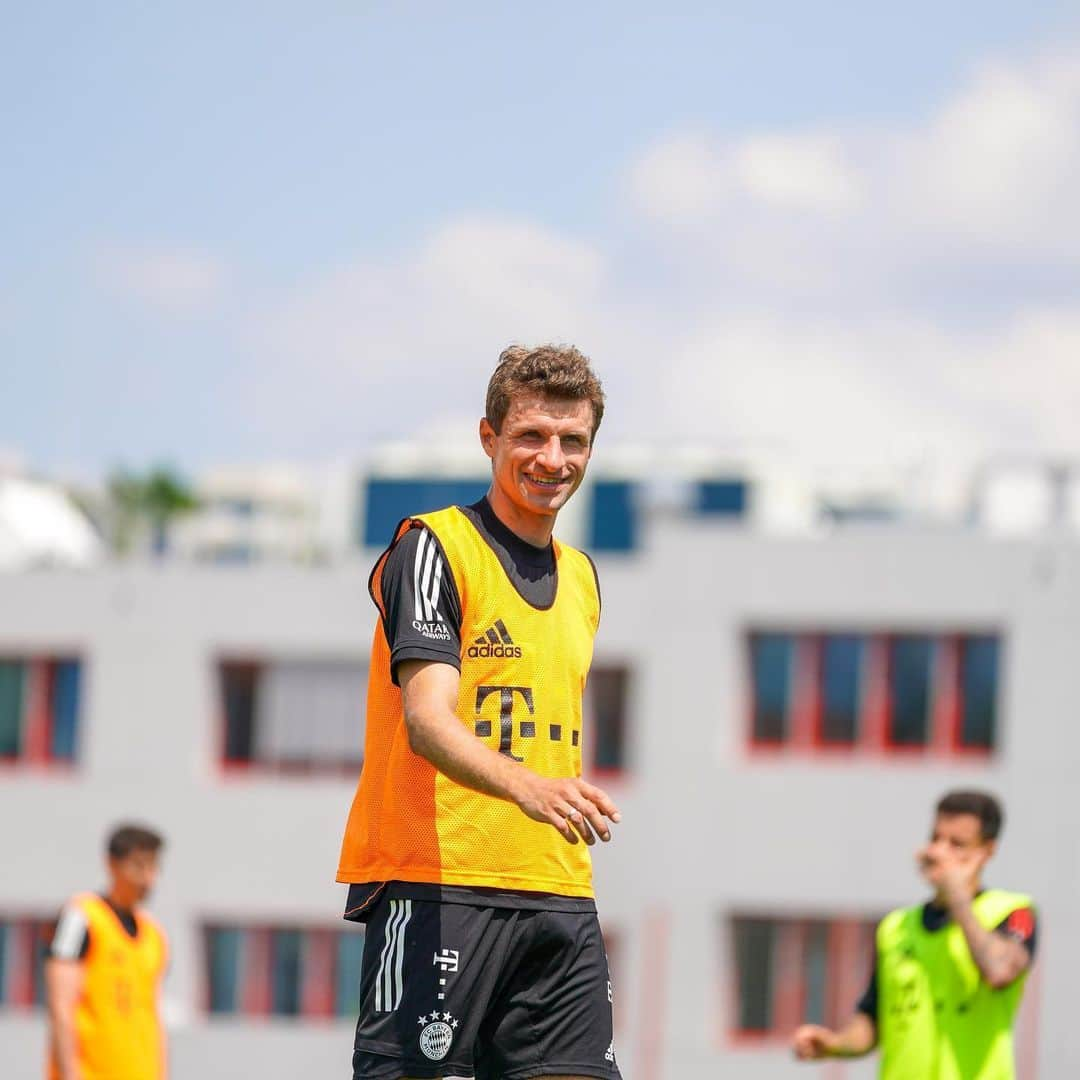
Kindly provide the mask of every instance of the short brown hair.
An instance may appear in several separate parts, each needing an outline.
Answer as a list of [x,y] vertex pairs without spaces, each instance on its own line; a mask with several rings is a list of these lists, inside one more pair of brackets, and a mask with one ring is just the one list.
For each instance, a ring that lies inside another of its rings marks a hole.
[[1000,802],[992,795],[983,791],[959,790],[949,792],[939,800],[935,811],[940,815],[948,815],[971,814],[979,819],[982,840],[995,840],[1000,834],[1004,819],[1003,811]]
[[591,367],[589,359],[574,346],[549,344],[531,348],[523,345],[512,345],[503,350],[488,386],[486,400],[486,418],[496,432],[500,432],[514,395],[524,390],[555,399],[578,401],[586,400],[591,404],[593,414],[592,435],[594,439],[603,416],[605,399],[601,384]]
[[122,859],[135,852],[144,852],[157,853],[165,844],[162,836],[153,830],[144,826],[129,824],[122,824],[113,829],[108,838],[107,851],[111,858]]

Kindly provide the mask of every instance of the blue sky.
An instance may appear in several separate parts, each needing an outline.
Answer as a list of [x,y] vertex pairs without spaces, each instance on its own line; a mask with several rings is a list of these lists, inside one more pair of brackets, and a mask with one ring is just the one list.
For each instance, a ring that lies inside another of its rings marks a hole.
[[345,457],[392,435],[420,436],[474,418],[492,361],[506,339],[574,339],[594,357],[611,397],[610,425],[619,437],[652,443],[682,437],[729,446],[760,444],[834,457],[891,456],[1080,451],[1066,407],[1080,402],[1071,349],[1080,339],[1073,178],[1080,156],[1080,19],[1063,4],[741,5],[552,4],[528,13],[519,5],[343,4],[30,5],[9,17],[0,50],[5,241],[0,248],[0,445],[21,453],[32,468],[87,474],[166,459],[192,471],[212,462]]

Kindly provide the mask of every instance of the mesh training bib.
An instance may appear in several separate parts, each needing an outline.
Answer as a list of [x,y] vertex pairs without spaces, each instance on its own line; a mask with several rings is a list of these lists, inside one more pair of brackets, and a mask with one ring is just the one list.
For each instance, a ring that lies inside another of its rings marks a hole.
[[[461,510],[451,508],[402,522],[395,540],[416,524],[425,524],[438,539],[461,600],[461,680],[456,713],[464,727],[490,747],[546,777],[576,777],[581,775],[582,698],[599,618],[599,598],[593,569],[585,555],[556,541],[557,589],[553,606],[541,611],[522,599],[488,544]],[[389,648],[382,626],[376,628],[371,654],[364,765],[346,828],[337,880],[358,883],[395,880],[538,891],[581,897],[593,896],[590,858],[586,844],[569,845],[552,826],[529,820],[514,804],[473,791],[447,778],[409,748],[400,690],[391,681]],[[372,572],[372,595],[384,616],[380,586],[385,554]]]
[[[894,911],[881,922],[877,934],[879,993],[878,1020],[881,1057],[880,1076],[885,1080],[1014,1080],[1012,1023],[1022,995],[1027,972],[1007,987],[995,991],[982,979],[960,927],[954,923],[932,933],[923,927],[920,906]],[[977,919],[987,930],[997,926],[1014,911],[1032,904],[1028,896],[990,889],[976,897],[972,906]]]
[[[108,904],[99,896],[84,893],[71,900],[85,915],[91,944],[83,962],[84,986],[75,1014],[81,1080],[162,1080],[162,1040],[157,1004],[158,987],[166,965],[167,943],[163,931],[149,915],[136,910],[137,936],[132,939]],[[60,1075],[51,1051],[47,1076],[54,1080]]]

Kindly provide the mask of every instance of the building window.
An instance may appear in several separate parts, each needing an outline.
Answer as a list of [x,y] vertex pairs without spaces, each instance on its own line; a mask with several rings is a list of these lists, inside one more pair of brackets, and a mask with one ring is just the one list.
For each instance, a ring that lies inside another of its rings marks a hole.
[[490,484],[490,478],[478,477],[461,477],[451,478],[432,477],[428,478],[372,478],[367,481],[361,505],[365,507],[361,535],[363,546],[385,548],[393,541],[395,527],[406,517],[436,510],[455,505],[469,505],[483,497]]
[[939,754],[985,753],[997,749],[999,734],[1000,637],[996,634],[820,631],[781,632],[773,630],[748,634],[748,674],[751,693],[751,746],[809,752],[834,750],[886,752],[925,752]]
[[593,485],[588,519],[587,550],[601,552],[632,552],[638,545],[638,520],[634,482],[615,480],[599,480]]
[[81,699],[82,665],[79,660],[67,657],[10,657],[0,657],[0,760],[40,764],[73,763],[77,756]]
[[41,1006],[45,1001],[44,964],[56,920],[31,917],[0,917],[0,1009],[23,1009]]
[[742,518],[746,515],[749,498],[749,485],[747,481],[739,479],[712,479],[699,481],[696,485],[694,496],[694,508],[697,513],[704,515],[712,515],[730,518]]
[[753,697],[753,738],[756,743],[771,744],[782,744],[790,735],[789,715],[794,673],[795,637],[788,634],[762,633],[751,636],[751,654]]
[[890,639],[889,664],[889,743],[895,747],[926,746],[929,741],[935,653],[935,642],[928,636],[901,635]]
[[799,1022],[811,1022],[838,1028],[850,1014],[868,981],[872,967],[876,920],[775,917],[739,914],[729,920],[726,930],[734,966],[735,994],[731,1030],[738,1037],[788,1038]]
[[207,1012],[214,1015],[233,1015],[323,1018],[355,1016],[359,1006],[359,990],[364,929],[350,924],[343,929],[291,926],[240,926],[210,925],[204,929],[206,983],[205,998]]
[[974,635],[960,640],[960,666],[961,700],[959,741],[962,748],[990,750],[996,743],[999,646],[997,637],[985,635]]
[[628,694],[630,675],[627,665],[595,664],[589,674],[585,694],[584,707],[587,737],[592,747],[592,767],[595,772],[617,772],[628,768]]
[[857,741],[863,662],[863,637],[849,634],[828,634],[823,636],[821,644],[821,740],[824,745],[849,746]]
[[357,770],[362,762],[367,671],[366,664],[341,660],[275,660],[266,662],[226,661],[219,664],[219,698],[224,727],[222,746],[223,762],[228,766],[256,766],[283,771]]
[[742,918],[734,921],[734,949],[738,1008],[737,1029],[742,1032],[764,1032],[773,1028],[773,992],[772,977],[774,962],[776,924],[768,919]]

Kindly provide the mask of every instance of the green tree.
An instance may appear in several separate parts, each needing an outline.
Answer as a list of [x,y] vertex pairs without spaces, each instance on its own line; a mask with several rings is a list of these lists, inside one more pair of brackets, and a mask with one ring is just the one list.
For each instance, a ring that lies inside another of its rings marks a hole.
[[115,471],[108,481],[109,499],[112,510],[112,536],[114,548],[121,554],[129,552],[136,537],[144,526],[149,528],[153,553],[160,555],[167,551],[169,525],[173,520],[198,508],[199,501],[187,483],[173,470],[164,466],[158,466],[141,476],[125,469]]

